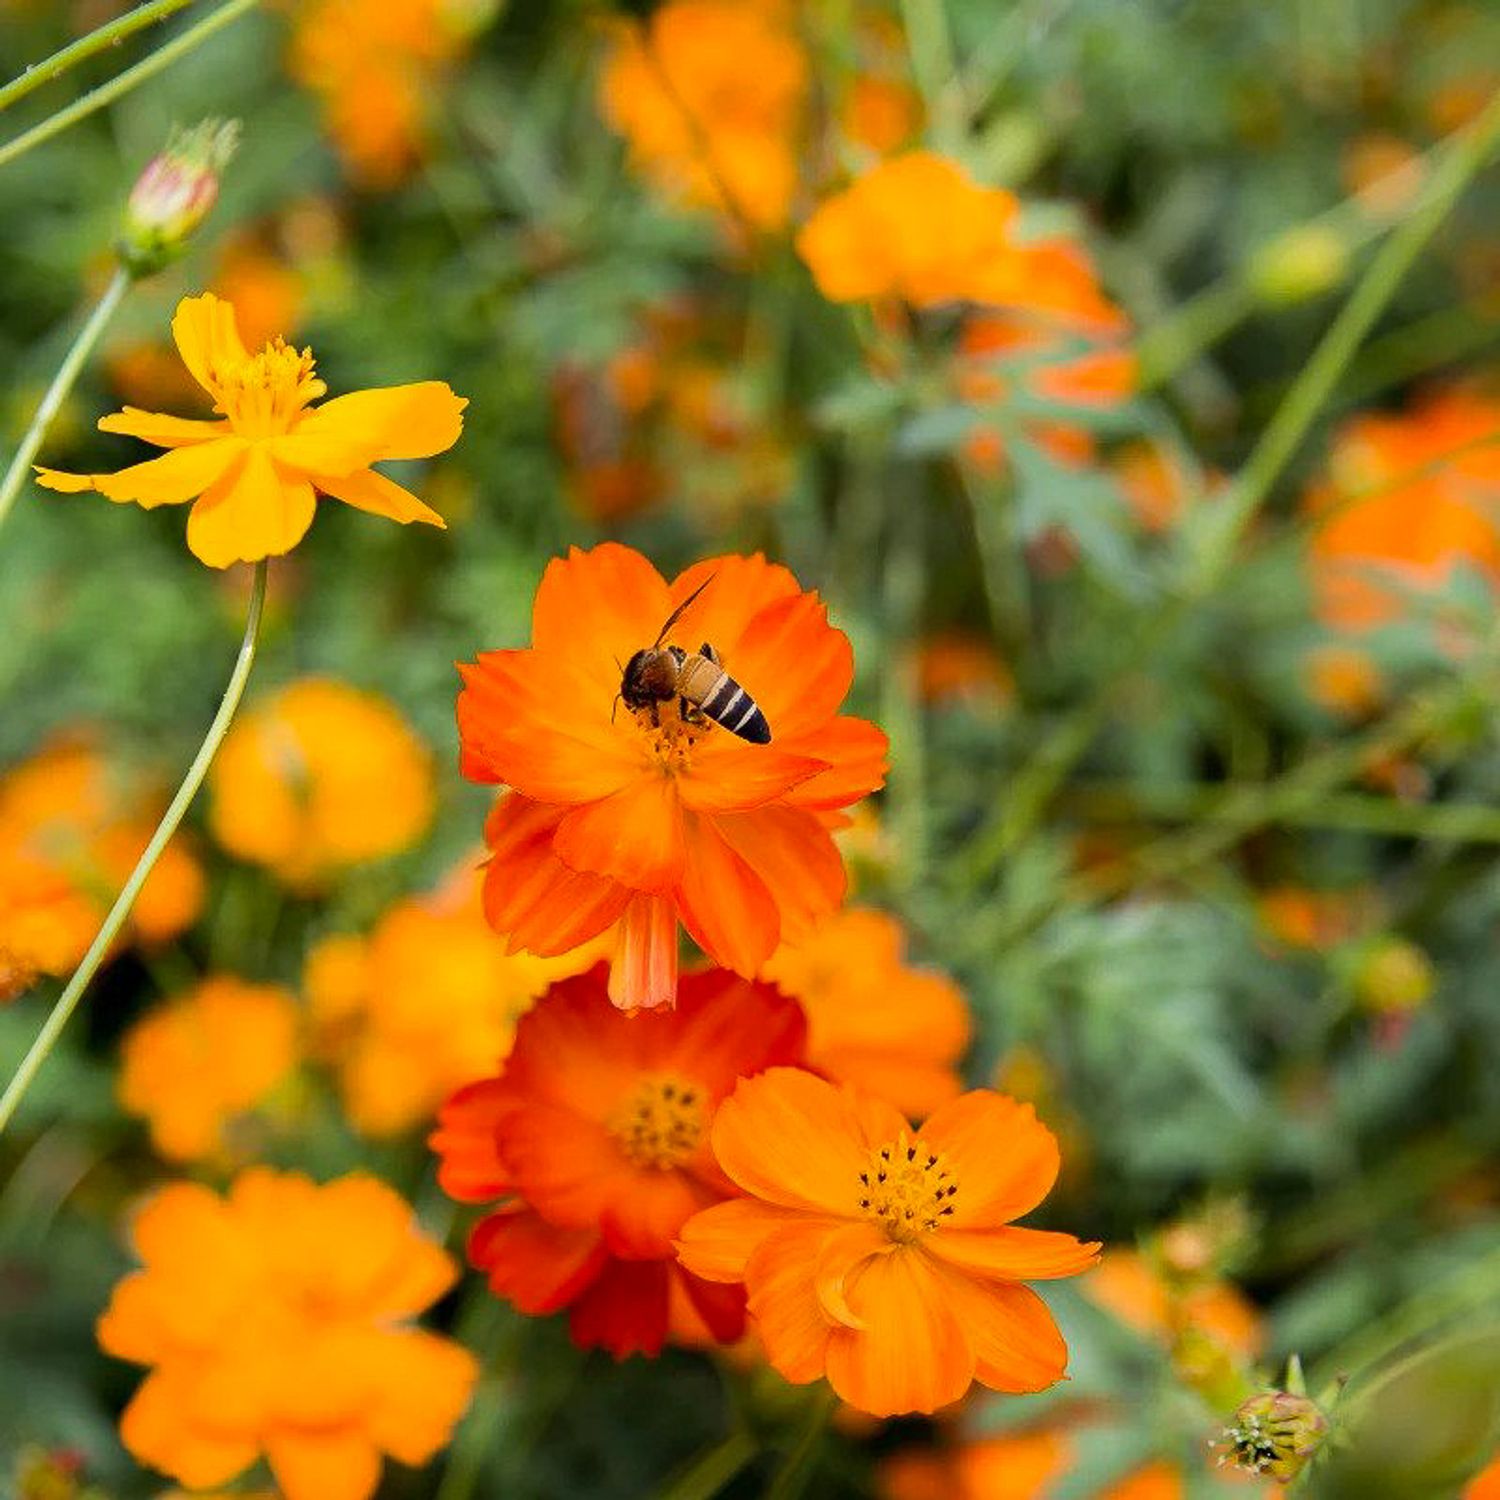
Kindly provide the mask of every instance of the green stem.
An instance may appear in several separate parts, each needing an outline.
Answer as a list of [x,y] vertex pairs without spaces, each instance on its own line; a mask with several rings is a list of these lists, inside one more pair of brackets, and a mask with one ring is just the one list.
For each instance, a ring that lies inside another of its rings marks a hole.
[[957,123],[949,106],[949,86],[956,74],[954,53],[945,8],[945,0],[902,0],[902,15],[914,76],[926,107],[930,124],[938,140],[950,146],[956,143]]
[[21,99],[107,48],[118,45],[143,27],[166,19],[193,0],[148,0],[133,9],[71,43],[37,64],[29,65],[22,74],[0,89],[0,112]]
[[803,1492],[811,1476],[811,1469],[825,1429],[836,1405],[836,1397],[831,1387],[824,1386],[811,1399],[795,1443],[774,1475],[766,1492],[765,1500],[796,1500]]
[[755,1456],[757,1449],[754,1441],[745,1430],[736,1430],[720,1443],[706,1450],[674,1481],[660,1493],[659,1500],[712,1500]]
[[243,638],[231,677],[208,732],[176,793],[94,939],[0,1099],[0,1134],[4,1133],[23,1098],[57,1042],[89,984],[119,934],[143,886],[194,799],[223,740],[241,700],[255,658],[266,588],[267,563],[264,559],[256,565]]
[[131,279],[126,271],[118,268],[109,284],[75,339],[38,406],[0,485],[0,527],[4,523],[18,496],[53,419],[75,383],[80,372],[130,287]]
[[259,0],[227,0],[222,6],[137,63],[25,132],[0,146],[0,168],[122,96],[193,50],[212,35],[254,7]]

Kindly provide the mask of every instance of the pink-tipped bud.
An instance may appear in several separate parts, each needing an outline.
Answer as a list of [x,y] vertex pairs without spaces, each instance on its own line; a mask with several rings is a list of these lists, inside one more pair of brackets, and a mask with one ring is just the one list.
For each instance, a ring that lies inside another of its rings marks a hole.
[[187,131],[174,132],[165,149],[148,163],[129,196],[118,250],[122,262],[132,276],[140,277],[154,273],[180,255],[217,200],[221,173],[238,146],[239,122],[207,120]]

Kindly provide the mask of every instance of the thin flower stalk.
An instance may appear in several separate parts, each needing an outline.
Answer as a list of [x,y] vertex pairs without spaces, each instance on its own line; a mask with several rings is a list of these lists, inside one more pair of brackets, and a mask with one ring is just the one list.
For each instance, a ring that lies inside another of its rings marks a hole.
[[0,1134],[4,1133],[24,1097],[55,1046],[92,979],[112,947],[145,882],[181,822],[198,791],[240,703],[255,659],[265,598],[267,563],[263,560],[256,566],[242,642],[231,677],[211,725],[181,784],[92,943],[0,1097]]
[[0,526],[4,525],[55,416],[72,389],[82,369],[114,316],[130,287],[133,278],[121,267],[116,272],[69,349],[37,409],[0,483]]
[[255,7],[259,0],[227,0],[223,5],[139,62],[14,138],[0,146],[0,167],[5,166],[34,147],[45,142],[118,99],[195,49],[211,36]]

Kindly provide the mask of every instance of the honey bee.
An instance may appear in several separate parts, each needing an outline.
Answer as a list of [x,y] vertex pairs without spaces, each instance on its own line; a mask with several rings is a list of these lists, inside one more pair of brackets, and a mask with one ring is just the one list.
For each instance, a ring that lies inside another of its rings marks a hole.
[[712,645],[705,642],[695,656],[677,646],[661,646],[669,630],[708,585],[712,577],[699,586],[666,620],[652,646],[636,651],[624,666],[618,698],[631,710],[650,709],[654,723],[659,723],[660,705],[678,699],[681,718],[689,724],[710,720],[750,743],[767,744],[772,738],[769,722],[751,695],[729,675]]

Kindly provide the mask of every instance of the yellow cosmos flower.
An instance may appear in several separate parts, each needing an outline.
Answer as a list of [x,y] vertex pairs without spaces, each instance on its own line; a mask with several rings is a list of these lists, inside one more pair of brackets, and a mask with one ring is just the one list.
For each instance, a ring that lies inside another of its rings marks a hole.
[[194,501],[186,529],[189,548],[200,560],[214,568],[284,554],[296,545],[311,526],[318,493],[392,520],[445,525],[440,516],[414,495],[370,467],[376,461],[426,458],[449,449],[461,435],[464,401],[443,382],[432,381],[352,393],[313,407],[328,389],[316,373],[311,349],[299,351],[276,338],[252,356],[239,337],[234,308],[211,293],[181,301],[171,326],[179,353],[193,379],[212,396],[220,420],[191,420],[128,408],[99,420],[99,430],[133,436],[170,451],[114,474],[78,475],[39,468],[39,483],[68,494],[94,490],[117,502],[135,502],[147,508]]

